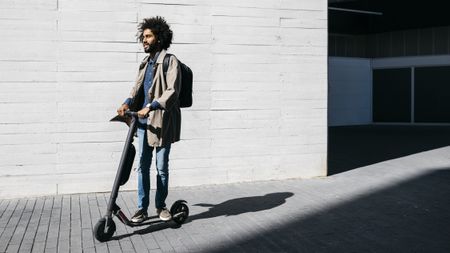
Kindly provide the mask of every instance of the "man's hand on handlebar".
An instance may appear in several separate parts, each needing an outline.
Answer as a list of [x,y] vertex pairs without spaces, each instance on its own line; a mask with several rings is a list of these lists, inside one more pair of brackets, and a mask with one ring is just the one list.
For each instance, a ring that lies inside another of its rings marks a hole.
[[150,108],[148,107],[146,107],[142,109],[137,112],[138,113],[138,117],[141,118],[143,118],[148,117],[149,111],[150,113]]
[[127,104],[123,104],[117,111],[118,115],[122,116],[122,118],[125,114],[125,111],[129,110],[129,106]]

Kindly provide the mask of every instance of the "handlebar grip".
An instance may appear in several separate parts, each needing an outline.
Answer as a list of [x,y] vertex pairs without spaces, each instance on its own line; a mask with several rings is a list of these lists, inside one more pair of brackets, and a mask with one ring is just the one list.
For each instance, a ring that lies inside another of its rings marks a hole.
[[127,110],[126,112],[125,110],[125,115],[131,117],[138,117],[138,113],[136,112],[132,112],[134,111]]

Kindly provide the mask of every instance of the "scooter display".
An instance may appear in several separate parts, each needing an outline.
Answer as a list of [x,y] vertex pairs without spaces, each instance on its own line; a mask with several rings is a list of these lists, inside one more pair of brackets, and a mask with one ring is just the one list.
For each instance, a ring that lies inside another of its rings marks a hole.
[[[107,207],[106,215],[99,220],[94,227],[94,236],[98,241],[103,242],[110,240],[116,230],[116,226],[113,220],[113,214],[124,224],[132,227],[149,225],[165,221],[151,220],[159,217],[154,216],[141,223],[135,223],[129,220],[116,203],[120,186],[124,185],[129,179],[136,152],[136,150],[132,143],[136,132],[137,126],[138,116],[137,112],[126,111],[124,117],[118,116],[114,117],[111,121],[127,122],[129,129],[119,165]],[[189,209],[185,200],[178,200],[171,206],[170,211],[173,221],[180,225],[185,222],[189,215]]]

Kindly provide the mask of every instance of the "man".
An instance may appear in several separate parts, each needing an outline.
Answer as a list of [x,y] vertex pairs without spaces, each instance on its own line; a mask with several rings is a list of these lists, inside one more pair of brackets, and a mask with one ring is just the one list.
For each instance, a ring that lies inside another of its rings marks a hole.
[[143,20],[138,26],[138,37],[144,48],[145,53],[150,54],[144,58],[139,68],[138,77],[129,97],[117,111],[119,115],[123,116],[126,110],[138,111],[139,119],[137,133],[139,145],[138,153],[139,165],[137,169],[138,177],[138,209],[131,219],[132,222],[143,222],[148,216],[150,181],[150,167],[154,148],[156,152],[157,185],[155,199],[156,211],[160,219],[166,221],[172,218],[170,213],[167,209],[165,202],[168,192],[169,173],[168,169],[169,155],[172,143],[179,141],[180,137],[181,119],[178,96],[181,86],[181,72],[179,62],[175,56],[170,55],[169,64],[166,74],[163,69],[163,62],[166,55],[166,50],[171,46],[173,33],[163,17],[151,17]]

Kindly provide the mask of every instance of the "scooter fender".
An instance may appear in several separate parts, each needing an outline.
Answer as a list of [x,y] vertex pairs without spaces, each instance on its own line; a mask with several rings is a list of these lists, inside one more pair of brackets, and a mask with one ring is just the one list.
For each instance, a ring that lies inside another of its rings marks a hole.
[[125,184],[129,179],[131,172],[134,160],[136,154],[136,150],[134,146],[135,145],[130,145],[130,150],[129,148],[128,153],[126,159],[124,163],[124,167],[122,168],[122,172],[120,180],[120,184],[121,186]]

